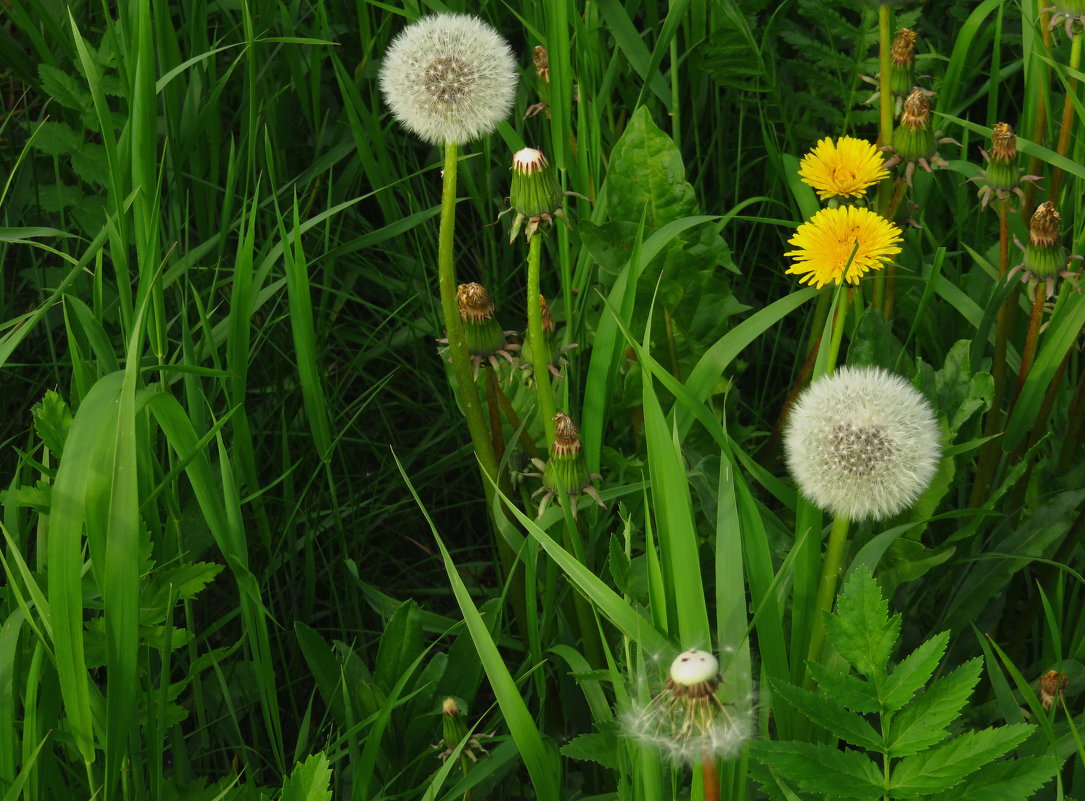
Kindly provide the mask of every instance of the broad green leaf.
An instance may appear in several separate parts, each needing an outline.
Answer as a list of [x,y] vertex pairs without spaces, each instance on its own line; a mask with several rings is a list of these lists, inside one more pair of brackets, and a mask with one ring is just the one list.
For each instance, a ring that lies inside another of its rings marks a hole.
[[403,671],[416,659],[423,649],[421,615],[418,605],[412,598],[401,604],[389,620],[381,637],[376,659],[375,676],[377,681],[386,691],[395,685]]
[[805,790],[843,798],[867,798],[884,795],[883,778],[879,769],[871,759],[858,751],[848,750],[842,751],[831,745],[799,742],[755,741],[750,744],[750,754]]
[[561,748],[561,754],[566,757],[578,760],[592,761],[612,770],[619,770],[618,749],[618,738],[613,730],[584,734],[574,738]]
[[1059,770],[1059,760],[1051,756],[1038,756],[997,762],[967,777],[963,783],[943,793],[928,796],[928,801],[1024,801],[1050,780]]
[[809,672],[817,683],[821,691],[852,711],[864,714],[878,712],[880,707],[876,689],[873,684],[861,678],[830,669],[818,663],[808,661]]
[[64,156],[78,151],[83,144],[83,135],[62,122],[42,121],[35,126],[32,144],[35,148],[49,155],[56,156]]
[[323,702],[339,724],[343,726],[349,725],[344,699],[344,674],[334,653],[320,634],[300,621],[295,621],[294,627],[302,653],[312,674]]
[[906,757],[898,762],[891,772],[889,794],[896,797],[924,795],[947,790],[957,784],[961,779],[1001,756],[1025,740],[1035,727],[1024,724],[1017,724],[966,733],[924,753]]
[[893,719],[890,731],[886,733],[890,756],[895,757],[916,753],[941,741],[947,736],[946,727],[957,718],[969,698],[981,672],[982,660],[977,657],[961,665],[948,675],[935,682],[917,699],[905,708]]
[[280,801],[328,801],[332,796],[330,788],[331,774],[328,758],[322,751],[310,756],[306,761],[297,765],[283,784]]
[[68,108],[76,110],[82,110],[89,107],[91,99],[89,94],[83,86],[81,81],[55,67],[43,63],[38,66],[39,76],[41,80],[42,90],[60,104]]
[[893,712],[903,707],[922,686],[929,680],[944,654],[950,634],[946,631],[928,639],[898,664],[882,687],[881,704],[885,711]]
[[882,737],[869,722],[859,715],[841,708],[835,697],[828,694],[816,694],[785,682],[770,681],[775,695],[783,698],[814,723],[824,728],[837,738],[872,751],[882,752],[884,748]]
[[884,676],[889,659],[899,636],[901,621],[899,614],[889,618],[887,602],[883,597],[877,583],[867,569],[863,568],[854,571],[845,584],[837,600],[837,613],[827,617],[826,625],[830,640],[835,649],[861,673],[867,676]]

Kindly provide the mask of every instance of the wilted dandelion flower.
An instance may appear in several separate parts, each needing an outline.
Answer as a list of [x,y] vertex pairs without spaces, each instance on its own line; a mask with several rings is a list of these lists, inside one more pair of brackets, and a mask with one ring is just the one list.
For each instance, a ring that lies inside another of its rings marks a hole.
[[822,139],[801,161],[799,172],[802,181],[815,189],[822,200],[840,197],[861,197],[868,187],[887,177],[889,173],[883,166],[883,156],[875,146],[865,140],[844,136],[835,141],[828,138]]
[[834,374],[817,379],[801,394],[792,410],[785,438],[787,464],[802,494],[820,507],[848,520],[885,519],[911,505],[929,485],[940,461],[940,429],[927,399],[901,377],[876,367],[840,367]]
[[819,288],[828,284],[839,284],[845,281],[855,285],[867,271],[880,269],[884,263],[900,252],[901,233],[899,228],[876,213],[860,207],[845,206],[820,210],[811,219],[799,226],[789,243],[796,248],[784,254],[795,261],[785,272],[801,275],[800,282],[809,283]]
[[755,732],[752,705],[745,698],[740,702],[724,703],[718,696],[721,680],[718,659],[706,651],[691,649],[679,655],[672,663],[664,689],[645,706],[631,711],[625,718],[625,733],[636,740],[657,749],[674,762],[694,762],[736,755]]
[[486,23],[473,16],[458,14],[437,14],[422,18],[406,28],[394,39],[387,52],[380,73],[381,90],[395,117],[411,132],[433,144],[463,144],[489,133],[510,113],[518,77],[513,55],[506,40]]

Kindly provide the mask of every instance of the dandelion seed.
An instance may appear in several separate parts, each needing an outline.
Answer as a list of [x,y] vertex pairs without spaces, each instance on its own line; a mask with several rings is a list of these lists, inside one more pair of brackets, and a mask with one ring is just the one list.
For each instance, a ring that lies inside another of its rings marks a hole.
[[843,197],[861,197],[868,187],[889,176],[889,172],[883,167],[884,158],[876,147],[865,140],[844,136],[835,141],[828,138],[822,139],[801,161],[799,172],[802,181],[815,189],[822,200]]
[[664,690],[658,694],[645,706],[633,709],[624,719],[626,735],[640,742],[658,749],[671,761],[691,763],[734,756],[753,735],[754,729],[752,704],[746,699],[725,704],[718,696],[721,680],[718,659],[706,651],[691,649],[679,655],[672,663]]
[[799,226],[789,243],[797,249],[784,253],[795,261],[786,272],[801,275],[800,282],[810,283],[819,288],[828,284],[857,283],[866,272],[879,269],[900,251],[901,232],[897,226],[865,208],[847,206],[821,210],[805,223]]
[[514,58],[506,40],[487,24],[473,16],[457,14],[439,14],[425,17],[404,29],[389,46],[380,73],[381,90],[394,116],[411,132],[433,144],[463,144],[490,133],[510,112],[515,92],[517,76]]
[[927,399],[902,378],[877,367],[845,367],[812,383],[797,399],[784,439],[788,466],[802,494],[818,506],[848,520],[884,519],[910,506],[929,485],[938,466],[941,451],[939,427]]

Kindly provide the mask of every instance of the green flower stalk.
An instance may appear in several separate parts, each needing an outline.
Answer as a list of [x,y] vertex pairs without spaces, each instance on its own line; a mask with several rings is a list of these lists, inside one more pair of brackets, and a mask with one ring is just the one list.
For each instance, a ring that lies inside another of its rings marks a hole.
[[526,238],[530,240],[538,231],[542,223],[552,223],[554,218],[563,215],[562,206],[563,194],[554,171],[541,151],[531,148],[524,148],[516,153],[513,158],[510,206],[515,215],[510,235],[510,243],[514,241],[522,229]]
[[[540,362],[546,364],[551,375],[555,378],[561,378],[560,367],[564,362],[561,354],[578,346],[574,343],[558,349],[556,342],[556,326],[546,298],[540,293],[539,300],[542,336],[543,343]],[[529,329],[520,351],[522,360],[521,369],[532,370],[534,362],[533,340]]]
[[[542,479],[543,485],[533,495],[543,494],[536,517],[541,517],[554,497],[568,496],[572,497],[585,493],[602,508],[606,508],[598,492],[592,485],[593,480],[601,480],[601,475],[590,473],[575,424],[570,416],[558,411],[554,416],[554,441],[550,449],[550,459],[544,464],[539,460],[533,460],[533,464],[540,469],[541,473],[528,474]],[[574,520],[576,517],[576,506],[574,502],[572,509]]]
[[931,108],[928,94],[919,88],[914,88],[904,101],[900,124],[894,132],[892,149],[894,155],[886,163],[886,168],[903,163],[905,167],[904,179],[910,185],[915,168],[917,164],[927,172],[931,172],[932,166],[945,167],[949,164],[936,152],[937,145],[947,143],[960,144],[950,138],[939,138],[939,132],[933,130],[931,124]]

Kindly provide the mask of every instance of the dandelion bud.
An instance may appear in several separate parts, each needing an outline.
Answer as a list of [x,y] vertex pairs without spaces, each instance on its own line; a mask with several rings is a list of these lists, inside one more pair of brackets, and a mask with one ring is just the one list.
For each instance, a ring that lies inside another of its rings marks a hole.
[[719,698],[721,682],[718,659],[706,651],[690,649],[677,657],[672,663],[664,690],[655,696],[647,706],[632,709],[623,719],[625,734],[660,751],[675,762],[693,762],[735,756],[754,732],[752,699],[728,699],[727,704]]
[[406,28],[394,39],[387,52],[380,73],[381,91],[394,116],[412,133],[433,144],[464,144],[492,132],[511,110],[517,79],[515,60],[506,40],[487,24],[473,16],[457,14],[437,14],[422,18]]
[[1055,0],[1053,5],[1043,10],[1052,12],[1049,23],[1049,29],[1053,30],[1062,23],[1068,40],[1073,38],[1073,26],[1075,22],[1085,28],[1085,0]]
[[[568,415],[558,411],[552,419],[555,423],[554,441],[550,449],[550,457],[546,463],[535,462],[544,469],[541,475],[543,486],[533,494],[545,493],[538,510],[538,516],[541,517],[553,496],[575,496],[583,493],[588,495],[602,508],[606,508],[598,492],[592,485],[593,480],[599,479],[600,475],[590,473],[575,424]],[[574,503],[572,516],[576,517],[576,507]]]
[[1016,137],[1011,127],[1005,123],[997,123],[994,127],[992,133],[992,149],[986,171],[986,182],[995,191],[1004,191],[1012,189],[1017,185],[1016,162],[1018,152],[1016,146]]
[[841,367],[832,375],[817,379],[800,395],[792,411],[785,438],[788,467],[803,495],[820,507],[848,520],[885,519],[912,505],[931,482],[940,460],[940,428],[926,399],[905,380],[877,367]]
[[935,138],[930,122],[930,100],[920,89],[914,89],[907,97],[904,102],[900,123],[893,136],[893,150],[904,161],[912,161],[930,156],[935,151]]
[[541,223],[551,222],[554,215],[560,214],[563,196],[554,171],[541,151],[525,147],[513,156],[510,205],[515,214],[510,241],[514,241],[522,225],[526,224],[525,237],[529,239],[535,234]]
[[1025,252],[1024,263],[1025,270],[1034,276],[1043,279],[1052,278],[1065,268],[1067,261],[1067,251],[1059,242],[1061,216],[1050,201],[1040,204],[1031,218],[1029,232],[1029,241]]
[[467,283],[458,285],[456,299],[466,338],[468,350],[476,372],[484,360],[496,369],[498,365],[497,356],[503,357],[509,364],[513,363],[512,351],[518,350],[520,346],[506,342],[506,336],[515,332],[502,330],[494,315],[494,307],[489,295],[483,286],[477,283]]
[[1069,680],[1066,674],[1053,670],[1049,670],[1040,678],[1040,688],[1039,699],[1044,709],[1050,710],[1055,701],[1056,697],[1061,699],[1064,695],[1064,690],[1068,686]]
[[901,28],[897,32],[890,51],[891,62],[890,83],[891,92],[895,95],[904,96],[909,94],[915,82],[915,47],[916,33],[908,28]]
[[467,734],[467,728],[464,718],[465,708],[460,699],[449,696],[442,703],[442,727],[443,741],[448,748],[454,748]]
[[547,49],[544,46],[536,45],[533,51],[533,60],[537,75],[542,82],[549,83],[549,65]]

